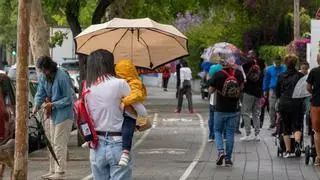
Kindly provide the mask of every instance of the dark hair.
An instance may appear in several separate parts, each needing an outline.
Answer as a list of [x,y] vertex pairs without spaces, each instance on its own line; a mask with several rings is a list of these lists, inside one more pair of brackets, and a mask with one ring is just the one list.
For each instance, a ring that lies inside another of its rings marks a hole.
[[187,62],[185,60],[181,62],[182,67],[189,67]]
[[114,57],[112,53],[106,50],[100,49],[93,52],[88,56],[87,63],[87,69],[86,76],[87,86],[89,87],[96,82],[99,78],[108,79],[109,76],[115,76],[114,61]]
[[303,62],[299,65],[301,66],[305,65],[306,66],[309,68],[310,66],[308,62]]
[[285,58],[285,62],[289,70],[290,69],[294,69],[298,61],[298,57],[295,55],[287,55]]
[[275,58],[275,60],[282,60],[282,57],[279,55],[278,54]]
[[47,56],[40,56],[42,57],[38,58],[37,62],[36,67],[43,70],[48,70],[52,73],[57,71],[57,63],[52,60],[51,57]]

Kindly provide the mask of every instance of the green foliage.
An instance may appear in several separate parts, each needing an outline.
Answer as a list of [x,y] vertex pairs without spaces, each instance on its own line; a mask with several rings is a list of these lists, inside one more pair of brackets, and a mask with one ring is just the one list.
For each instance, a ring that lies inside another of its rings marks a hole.
[[10,45],[16,41],[17,23],[17,8],[18,4],[17,0],[7,1],[9,0],[0,0],[0,25],[1,23],[0,30],[0,43],[5,44],[10,44]]
[[286,50],[284,46],[261,46],[259,50],[259,57],[267,63],[268,65],[273,63],[274,60],[276,56],[281,55],[279,56],[284,57],[286,54]]
[[[308,14],[305,8],[301,8],[300,13],[300,29],[301,35],[302,35],[311,31],[310,26],[311,28],[311,18]],[[286,17],[289,18],[290,18],[290,24],[288,25],[293,26],[294,22],[294,16],[292,12],[288,13]]]
[[156,21],[163,23],[172,23],[178,13],[183,13],[188,10],[192,13],[207,15],[207,13],[214,4],[212,1],[204,0],[163,0],[159,1],[149,0],[131,0],[130,3],[125,10],[125,18],[141,18],[148,17]]
[[56,31],[52,37],[50,37],[49,43],[49,47],[52,48],[56,47],[57,45],[61,47],[64,39],[68,39],[68,33],[65,33],[61,31]]
[[204,48],[205,48],[219,42],[228,42],[233,44],[241,49],[243,46],[243,33],[250,29],[258,25],[258,20],[251,17],[250,18],[248,14],[245,10],[241,9],[239,5],[234,5],[230,6],[229,5],[225,6],[217,6],[214,10],[214,15],[198,27],[196,27],[187,32],[187,36],[189,41],[189,47],[190,55],[187,59],[195,75],[199,72],[200,55]]

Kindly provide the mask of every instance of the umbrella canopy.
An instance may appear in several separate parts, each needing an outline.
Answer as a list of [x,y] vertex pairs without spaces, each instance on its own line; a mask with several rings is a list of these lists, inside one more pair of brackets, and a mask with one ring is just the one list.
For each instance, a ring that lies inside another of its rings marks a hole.
[[242,57],[242,51],[232,44],[224,42],[219,42],[221,43],[217,43],[212,46],[207,48],[201,56],[201,57],[211,61],[215,63],[226,62],[230,64],[234,64],[241,65],[244,63],[245,58]]
[[301,98],[310,97],[311,95],[307,90],[307,81],[306,81],[308,76],[307,75],[303,77],[297,82],[297,83],[294,90],[292,97],[293,98]]
[[122,59],[131,59],[136,66],[150,69],[154,69],[160,66],[181,57],[189,55],[188,54],[187,38],[173,26],[158,23],[148,18],[138,19],[127,19],[115,18],[110,21],[102,24],[92,25],[86,29],[75,38],[77,45],[77,52],[88,55],[92,52],[99,49],[105,49],[113,53],[116,61]]

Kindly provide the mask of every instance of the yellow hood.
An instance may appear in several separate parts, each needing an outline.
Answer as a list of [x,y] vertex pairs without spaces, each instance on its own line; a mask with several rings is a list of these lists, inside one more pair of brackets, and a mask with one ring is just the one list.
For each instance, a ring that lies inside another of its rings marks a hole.
[[115,69],[116,73],[119,78],[124,79],[128,81],[136,79],[140,79],[136,69],[132,62],[129,60],[121,60],[116,64]]

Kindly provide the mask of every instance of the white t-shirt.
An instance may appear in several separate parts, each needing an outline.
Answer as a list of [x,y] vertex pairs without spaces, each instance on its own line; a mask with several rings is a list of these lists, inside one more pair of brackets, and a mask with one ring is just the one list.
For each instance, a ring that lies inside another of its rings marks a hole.
[[181,68],[180,69],[180,79],[182,83],[184,80],[191,80],[192,78],[192,73],[190,68],[188,67],[183,67]]
[[112,77],[108,80],[106,80],[96,86],[90,86],[90,93],[86,96],[87,106],[89,112],[94,122],[95,130],[98,131],[117,132],[121,132],[122,124],[124,119],[123,116],[123,112],[120,107],[121,99],[126,96],[130,94],[130,88],[128,84],[125,80]]

